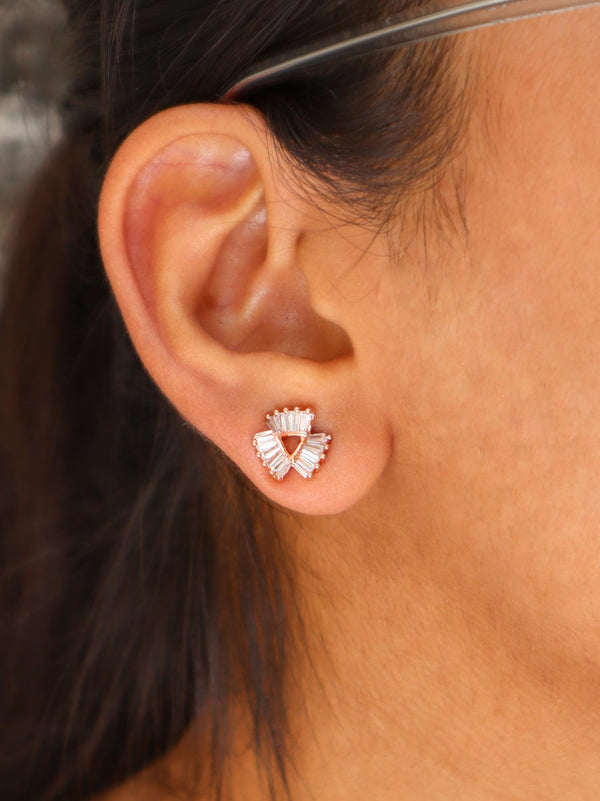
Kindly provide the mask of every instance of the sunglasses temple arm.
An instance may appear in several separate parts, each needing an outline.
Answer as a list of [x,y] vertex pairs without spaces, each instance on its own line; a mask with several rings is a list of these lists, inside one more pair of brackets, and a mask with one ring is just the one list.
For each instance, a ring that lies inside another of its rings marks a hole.
[[346,39],[310,50],[301,51],[287,58],[268,62],[234,84],[224,95],[222,100],[229,101],[236,100],[241,94],[271,85],[307,69],[332,61],[415,44],[509,21],[600,4],[599,0],[527,0],[477,0],[409,18],[387,18],[383,26]]

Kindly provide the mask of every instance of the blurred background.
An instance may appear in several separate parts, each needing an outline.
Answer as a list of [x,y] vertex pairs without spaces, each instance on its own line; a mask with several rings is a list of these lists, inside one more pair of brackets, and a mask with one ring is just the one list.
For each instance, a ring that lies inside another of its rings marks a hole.
[[0,279],[4,265],[7,227],[28,181],[48,150],[61,134],[56,105],[62,96],[64,84],[63,52],[65,19],[62,7],[57,0],[0,0]]

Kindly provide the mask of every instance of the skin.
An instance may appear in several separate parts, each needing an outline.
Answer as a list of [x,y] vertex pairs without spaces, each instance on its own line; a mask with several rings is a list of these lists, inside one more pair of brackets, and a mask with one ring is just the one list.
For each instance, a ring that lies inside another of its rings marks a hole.
[[[251,110],[208,107],[177,108],[149,121],[127,141],[109,171],[101,198],[99,229],[105,265],[134,342],[153,377],[182,413],[226,452],[266,495],[282,507],[278,526],[295,551],[300,569],[299,601],[309,634],[310,660],[297,656],[288,697],[298,778],[292,773],[293,798],[326,801],[390,800],[503,801],[518,799],[596,800],[600,783],[600,431],[600,147],[600,9],[589,8],[462,35],[457,70],[469,68],[474,97],[462,146],[430,192],[413,197],[389,235],[361,225],[332,224],[338,210],[299,190],[298,176],[286,165],[275,166],[263,123]],[[278,484],[263,469],[249,444],[266,411],[287,402],[316,408],[315,429],[334,434],[331,451],[320,472],[310,483],[293,474]],[[164,761],[107,796],[114,801],[172,797],[153,783],[158,774],[184,778],[198,745],[191,733]],[[242,710],[227,797],[251,801],[265,797],[246,740]]]

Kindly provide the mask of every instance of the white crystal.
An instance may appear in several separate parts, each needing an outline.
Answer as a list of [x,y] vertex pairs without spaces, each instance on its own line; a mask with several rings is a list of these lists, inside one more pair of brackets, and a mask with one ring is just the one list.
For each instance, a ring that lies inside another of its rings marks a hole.
[[307,478],[310,473],[311,473],[311,469],[309,465],[306,465],[299,459],[292,464],[296,470],[303,478]]
[[301,411],[298,416],[299,416],[299,430],[303,432],[309,434],[311,427],[311,419],[310,414],[306,411]]
[[289,460],[285,460],[282,465],[278,469],[274,471],[279,479],[283,478],[287,474],[291,467]]
[[277,453],[273,458],[269,460],[269,466],[272,470],[276,471],[287,461],[287,457],[281,453]]
[[255,439],[258,444],[266,446],[270,443],[274,443],[277,442],[277,438],[272,431],[263,431],[255,435]]
[[265,460],[270,462],[274,457],[281,453],[280,448],[274,447],[270,449],[263,452],[263,457]]

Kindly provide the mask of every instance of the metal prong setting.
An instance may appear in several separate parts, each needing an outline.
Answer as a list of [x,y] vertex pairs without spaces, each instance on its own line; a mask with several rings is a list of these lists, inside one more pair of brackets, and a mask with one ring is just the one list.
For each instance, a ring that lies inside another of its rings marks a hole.
[[[301,409],[297,406],[290,410],[287,406],[281,411],[276,409],[265,417],[269,429],[257,433],[253,439],[257,457],[276,480],[282,481],[292,467],[305,479],[313,478],[313,473],[319,470],[332,441],[332,434],[312,433],[312,423],[316,414],[309,408]],[[288,452],[282,440],[288,436],[300,438],[300,443],[292,455]]]

